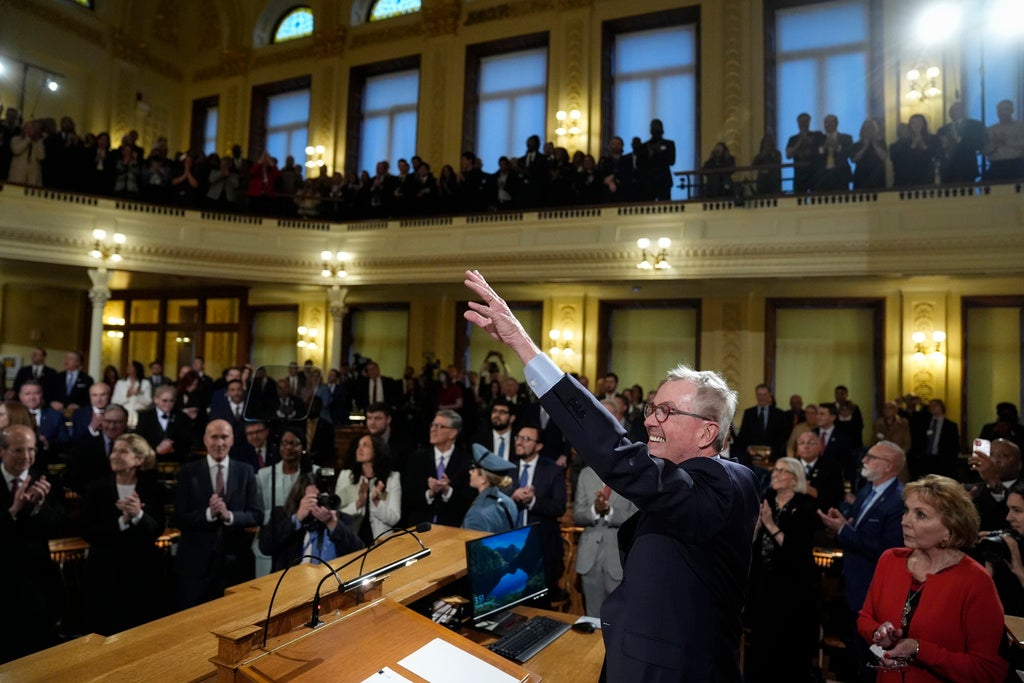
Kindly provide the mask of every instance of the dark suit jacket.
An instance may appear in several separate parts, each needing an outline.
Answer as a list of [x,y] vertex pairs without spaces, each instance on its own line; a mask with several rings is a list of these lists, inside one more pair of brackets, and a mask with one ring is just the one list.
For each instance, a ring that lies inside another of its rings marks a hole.
[[768,406],[768,423],[766,429],[758,414],[758,406],[754,405],[744,411],[739,433],[737,438],[743,454],[750,445],[767,445],[772,447],[772,459],[784,456],[786,451],[786,444],[792,427],[790,422],[781,410],[773,406]]
[[952,122],[941,127],[937,132],[940,138],[947,136],[955,143],[951,152],[946,155],[940,166],[941,179],[943,183],[972,182],[979,176],[977,153],[984,146],[986,135],[984,124],[979,121],[971,119],[965,119],[960,122],[959,134],[957,134],[956,125]]
[[45,392],[48,401],[59,401],[65,404],[90,405],[88,392],[94,381],[83,369],[79,369],[76,381],[70,392],[67,391],[67,371],[58,372],[51,381],[49,390]]
[[831,508],[839,509],[844,497],[844,487],[842,471],[840,464],[828,455],[818,458],[808,478],[808,484],[816,488],[818,494],[816,503],[819,510],[826,512]]
[[[259,544],[261,552],[272,557],[272,571],[284,570],[302,555],[303,544],[307,530],[303,525],[296,529],[290,515],[286,515],[282,506],[276,506],[272,512],[270,521],[260,529]],[[339,521],[334,530],[329,535],[330,539],[335,545],[338,557],[356,551],[366,546],[354,531],[352,518],[346,514],[338,513]]]
[[[380,379],[384,396],[376,398],[392,408],[399,405],[402,392],[401,389],[401,382],[391,378],[382,376]],[[361,377],[356,386],[355,399],[357,406],[365,410],[369,403],[369,379],[366,377]]]
[[69,439],[72,441],[77,441],[92,435],[89,429],[93,414],[93,406],[88,403],[75,410],[71,417],[72,425]]
[[607,598],[601,611],[608,683],[639,681],[742,681],[737,659],[741,630],[740,616],[750,564],[753,533],[760,503],[756,479],[748,468],[720,458],[693,457],[679,465],[650,457],[645,444],[629,443],[621,426],[572,378],[565,376],[540,400],[590,466],[616,492],[635,503],[640,510],[619,531],[620,548],[625,554],[623,583]]
[[161,460],[173,460],[179,462],[185,462],[189,457],[192,440],[192,431],[193,421],[176,411],[170,412],[170,420],[166,431],[161,427],[156,408],[138,412],[138,420],[134,431],[145,439],[154,450],[158,444],[166,438],[171,439],[174,445],[173,453],[166,456],[157,456]]
[[[859,475],[860,465],[844,433],[833,425],[829,440],[822,457],[828,457],[840,465],[844,479],[851,482],[855,481]],[[821,428],[816,427],[813,432],[820,437],[822,432]]]
[[[544,554],[545,577],[549,590],[553,591],[557,589],[564,569],[560,519],[566,512],[567,498],[565,470],[539,456],[533,464],[536,468],[533,477],[533,485],[535,492],[535,501],[532,509],[527,511],[526,524],[539,522]],[[513,480],[512,489],[518,488],[518,480],[520,473],[512,475]],[[523,463],[519,463],[520,471]]]
[[174,524],[181,532],[176,562],[179,579],[179,607],[187,608],[222,595],[225,587],[254,578],[254,559],[251,548],[252,537],[245,529],[259,526],[264,518],[254,473],[251,467],[239,461],[231,461],[226,482],[225,502],[233,515],[232,524],[226,525],[221,520],[207,521],[206,513],[213,490],[206,457],[185,464],[179,473],[176,493]]
[[[543,445],[540,455],[543,459],[553,462],[562,455],[569,456],[572,447],[565,438],[560,428],[553,419],[549,418],[547,426],[542,428],[540,437]],[[541,423],[540,413],[541,409],[541,403],[529,403],[521,408],[521,412],[517,419],[520,425],[534,425],[540,427]]]
[[65,485],[81,495],[85,493],[87,487],[95,480],[110,474],[109,455],[103,433],[94,436],[90,435],[80,441],[67,455],[67,467],[64,477]]
[[142,520],[122,532],[118,524],[121,513],[115,506],[119,496],[113,474],[93,481],[86,490],[82,515],[82,536],[90,544],[89,557],[86,566],[86,611],[90,627],[97,633],[108,635],[122,631],[161,615],[152,588],[156,580],[163,577],[163,558],[155,543],[165,528],[165,492],[152,472],[142,472],[137,479],[136,492],[144,505]]
[[[38,380],[44,392],[44,401],[48,403],[50,401],[49,392],[52,387],[52,383],[56,377],[56,370],[51,367],[44,365]],[[31,364],[20,367],[16,375],[13,386],[13,391],[16,398],[23,383],[33,378],[32,369]]]
[[435,497],[432,504],[428,504],[425,496],[428,478],[436,476],[436,468],[433,446],[429,445],[416,451],[410,459],[402,473],[402,500],[403,526],[409,526],[423,522],[433,521],[436,514],[436,523],[448,526],[459,527],[467,510],[476,496],[476,491],[469,486],[469,469],[472,461],[470,455],[457,443],[445,471],[453,489],[452,495],[446,503],[440,496]]
[[45,438],[48,447],[43,451],[41,464],[49,464],[64,448],[70,436],[66,428],[64,416],[59,412],[45,405],[40,407],[40,420],[36,431],[39,437]]
[[[50,495],[34,516],[29,509],[22,510],[15,519],[7,512],[14,500],[5,480],[0,477],[0,545],[4,557],[0,564],[0,580],[8,589],[5,594],[4,612],[7,617],[0,620],[0,661],[5,661],[25,655],[34,650],[54,644],[51,639],[63,588],[58,568],[50,559],[48,540],[58,535],[62,519],[58,495],[59,487],[52,485]],[[29,470],[30,481],[34,481],[47,473],[43,470]]]
[[903,511],[903,485],[897,478],[871,507],[863,518],[857,523],[860,513],[873,489],[870,485],[863,486],[858,493],[851,515],[854,522],[844,526],[835,538],[843,551],[843,572],[849,609],[855,614],[862,608],[879,557],[886,549],[903,545],[903,535],[901,523]]
[[959,431],[957,423],[946,417],[942,422],[939,437],[937,457],[929,454],[933,435],[928,433],[931,427],[931,419],[922,419],[916,423],[917,430],[912,432],[912,451],[908,463],[911,477],[915,479],[928,474],[938,474],[950,477],[956,478],[957,461],[959,453]]

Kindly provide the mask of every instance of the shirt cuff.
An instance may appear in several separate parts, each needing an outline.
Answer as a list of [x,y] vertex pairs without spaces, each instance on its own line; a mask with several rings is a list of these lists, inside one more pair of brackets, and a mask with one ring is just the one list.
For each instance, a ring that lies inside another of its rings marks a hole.
[[443,502],[448,503],[452,496],[454,492],[454,488],[450,485],[446,493],[442,494],[441,498]]
[[233,513],[229,510],[226,517],[223,521],[225,526],[231,525],[233,522]]
[[119,530],[124,531],[130,528],[131,524],[124,520],[123,516],[119,516],[117,521]]
[[206,509],[205,515],[207,522],[212,522],[216,521],[216,519],[213,515],[210,508],[208,506]]
[[528,386],[538,398],[546,394],[559,381],[565,373],[544,353],[539,353],[526,364],[524,371]]

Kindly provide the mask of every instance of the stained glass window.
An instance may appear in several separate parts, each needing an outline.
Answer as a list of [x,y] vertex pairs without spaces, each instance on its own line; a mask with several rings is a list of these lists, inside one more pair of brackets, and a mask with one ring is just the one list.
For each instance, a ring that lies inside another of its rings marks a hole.
[[370,10],[369,21],[378,21],[416,12],[420,11],[421,7],[421,0],[378,0]]
[[312,10],[307,7],[298,7],[291,10],[280,20],[274,33],[273,42],[278,43],[311,35],[314,27],[314,19]]

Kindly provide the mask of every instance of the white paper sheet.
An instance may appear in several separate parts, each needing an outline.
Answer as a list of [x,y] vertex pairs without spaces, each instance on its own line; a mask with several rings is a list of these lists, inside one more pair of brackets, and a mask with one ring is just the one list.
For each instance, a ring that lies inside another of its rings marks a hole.
[[398,662],[403,667],[432,683],[518,683],[518,679],[503,672],[492,665],[461,649],[439,638],[436,638]]
[[409,679],[396,672],[389,667],[382,668],[360,683],[412,683]]

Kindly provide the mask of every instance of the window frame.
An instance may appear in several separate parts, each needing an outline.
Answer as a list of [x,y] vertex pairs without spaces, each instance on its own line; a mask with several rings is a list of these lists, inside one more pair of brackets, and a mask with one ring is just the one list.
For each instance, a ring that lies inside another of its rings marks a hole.
[[[269,40],[269,45],[277,45],[286,43],[311,37],[315,31],[316,21],[316,15],[312,7],[308,5],[297,4],[285,10],[274,23],[270,31]],[[301,35],[297,35],[279,40],[277,38],[277,34],[284,22],[295,13],[300,10],[307,10],[312,17],[313,25],[309,32]]]
[[[201,150],[204,154],[208,154],[205,148],[205,132],[209,110],[217,106],[219,115],[219,94],[206,97],[194,99],[192,103],[192,111],[190,129],[190,150]],[[219,138],[214,151],[218,153]]]
[[251,159],[257,159],[260,153],[265,147],[267,135],[266,117],[270,98],[272,96],[300,90],[310,90],[312,108],[312,79],[310,74],[252,86],[248,148],[247,156]]
[[[788,134],[774,128],[781,123],[777,121],[778,109],[778,67],[779,63],[776,32],[777,13],[783,10],[828,3],[835,0],[765,0],[763,8],[764,14],[764,128],[766,133],[773,136],[778,146]],[[868,78],[867,116],[877,122],[882,131],[886,130],[886,113],[884,99],[885,89],[882,0],[860,0],[867,4],[868,18],[867,58],[868,62]],[[863,122],[842,123],[846,128],[858,130]],[[789,124],[794,132],[796,125],[794,121]]]
[[[361,145],[363,115],[362,114],[366,83],[369,78],[416,69],[419,73],[419,85],[422,93],[423,83],[420,54],[415,54],[381,62],[353,66],[350,70],[347,125],[346,126],[346,151],[344,166],[345,173],[359,173],[359,152]],[[417,128],[419,127],[419,109],[422,99],[417,92]],[[372,173],[372,167],[368,167],[367,170]],[[409,155],[416,154],[415,149]],[[417,141],[419,137],[417,130]]]
[[[675,26],[693,25],[695,43],[694,48],[696,59],[694,67],[695,88],[694,101],[694,129],[693,133],[694,159],[687,161],[677,158],[676,165],[686,168],[700,168],[701,138],[702,81],[701,76],[702,58],[701,19],[700,6],[692,6],[603,21],[601,29],[601,116],[600,151],[606,150],[612,137],[617,135],[626,140],[637,134],[644,140],[648,135],[646,130],[626,133],[616,131],[613,91],[613,70],[616,38],[619,34],[650,30]],[[680,139],[684,133],[665,134],[671,139]]]
[[[475,148],[478,131],[478,114],[480,102],[479,92],[481,63],[484,58],[517,52],[544,48],[547,52],[547,86],[545,90],[545,109],[549,109],[551,72],[550,32],[540,32],[469,45],[466,47],[465,66],[465,80],[463,104],[462,149],[478,152]],[[544,140],[550,134],[546,129],[536,133]]]

